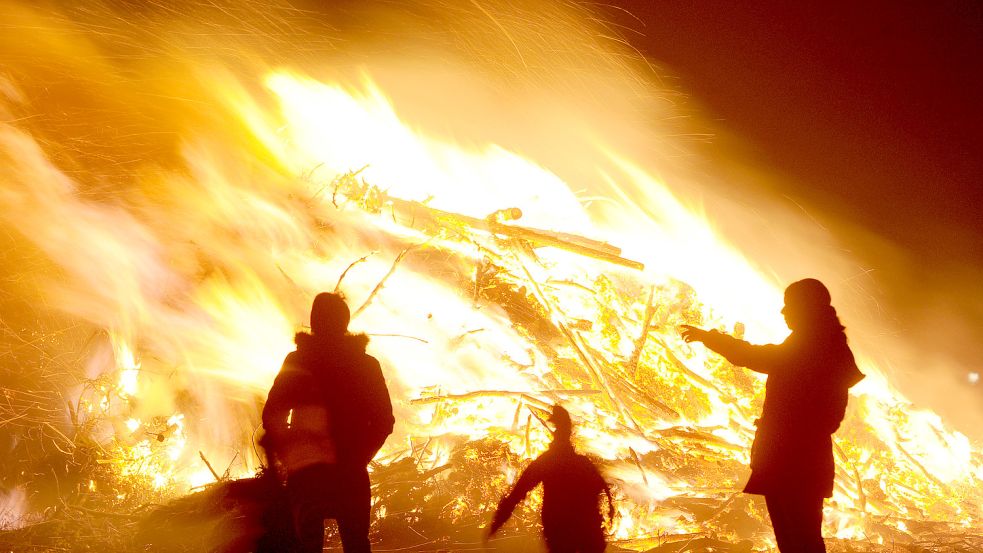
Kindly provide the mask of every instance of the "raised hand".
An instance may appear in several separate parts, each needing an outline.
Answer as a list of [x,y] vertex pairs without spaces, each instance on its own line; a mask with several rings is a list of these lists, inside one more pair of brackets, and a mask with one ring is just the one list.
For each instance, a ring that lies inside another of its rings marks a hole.
[[708,331],[689,325],[680,325],[680,333],[685,342],[703,342],[708,332]]

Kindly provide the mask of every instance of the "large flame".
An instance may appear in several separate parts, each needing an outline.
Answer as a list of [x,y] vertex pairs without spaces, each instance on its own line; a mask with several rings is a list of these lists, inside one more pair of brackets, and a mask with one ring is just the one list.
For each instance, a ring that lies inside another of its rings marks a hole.
[[[694,476],[655,471],[640,460],[665,452],[707,458],[726,468],[746,465],[763,382],[727,367],[718,357],[680,342],[675,326],[686,321],[744,331],[752,342],[780,341],[787,332],[780,318],[781,282],[722,238],[702,214],[679,199],[657,168],[618,150],[618,140],[595,132],[577,111],[564,112],[554,133],[580,137],[572,172],[591,171],[572,183],[569,168],[487,139],[455,136],[433,123],[410,122],[366,65],[358,78],[323,79],[295,68],[241,71],[216,62],[218,55],[197,65],[190,56],[183,61],[195,83],[191,109],[169,104],[180,140],[172,161],[136,160],[109,183],[81,155],[76,159],[21,118],[45,101],[28,97],[37,88],[17,75],[0,76],[6,99],[0,133],[2,225],[54,267],[44,275],[43,302],[91,327],[96,336],[71,397],[76,424],[99,423],[105,460],[116,478],[180,493],[222,475],[251,475],[258,463],[252,445],[260,404],[316,292],[339,286],[354,307],[353,329],[369,333],[395,400],[398,426],[378,459],[386,463],[412,455],[436,467],[460,442],[493,437],[526,459],[544,450],[549,433],[529,415],[553,400],[565,402],[576,416],[580,448],[602,460],[624,499],[613,533],[622,540],[699,530],[697,523],[675,515],[670,498],[712,496],[737,492],[741,470],[731,470],[713,489],[696,486]],[[890,537],[881,526],[906,532],[905,519],[980,526],[981,450],[930,412],[914,410],[863,351],[858,351],[866,380],[854,390],[849,418],[836,437],[838,469],[835,496],[827,507],[827,532],[838,537]],[[519,207],[522,219],[504,222],[620,246],[622,257],[644,264],[644,271],[550,247],[528,249],[460,223]],[[483,272],[495,271],[496,282],[541,307],[555,334],[537,337],[507,305],[479,292]],[[464,217],[435,231],[398,212],[397,205],[411,205]],[[100,54],[81,47],[74,52],[63,22],[49,28],[64,56]],[[138,92],[141,84],[105,67],[88,67],[97,76],[111,74]],[[659,400],[644,406],[625,395],[628,391]],[[22,497],[6,492],[4,506]],[[42,17],[22,10],[24,21]]]

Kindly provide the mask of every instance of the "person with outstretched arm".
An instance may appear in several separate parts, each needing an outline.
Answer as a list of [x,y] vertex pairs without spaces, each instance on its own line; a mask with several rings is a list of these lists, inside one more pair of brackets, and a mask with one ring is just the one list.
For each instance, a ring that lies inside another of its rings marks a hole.
[[550,447],[523,471],[512,490],[500,501],[488,531],[488,537],[494,535],[509,518],[518,504],[539,484],[543,484],[542,521],[544,538],[549,553],[601,553],[606,546],[602,515],[599,509],[601,493],[607,497],[609,519],[613,520],[615,511],[609,487],[595,466],[587,457],[576,452],[571,441],[572,425],[569,413],[561,406],[555,405],[549,420],[556,426]]
[[782,344],[754,345],[714,330],[709,331],[686,325],[682,326],[682,336],[686,342],[700,342],[732,363],[767,375],[764,404],[751,449],[751,475],[743,492],[764,495],[779,550],[783,553],[822,553],[826,551],[822,535],[822,511],[824,498],[832,496],[835,469],[831,437],[843,420],[848,400],[848,389],[865,377],[857,367],[843,327],[831,302],[830,294],[825,285],[815,279],[805,279],[793,283],[785,289],[783,314],[791,333]]

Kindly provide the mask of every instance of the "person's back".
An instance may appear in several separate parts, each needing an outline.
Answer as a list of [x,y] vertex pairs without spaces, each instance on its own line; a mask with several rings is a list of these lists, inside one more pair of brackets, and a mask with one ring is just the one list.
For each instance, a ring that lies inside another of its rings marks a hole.
[[263,417],[271,452],[286,469],[286,486],[297,535],[302,551],[314,553],[322,550],[325,518],[336,518],[345,553],[365,553],[371,550],[368,538],[371,496],[367,466],[393,429],[394,421],[389,394],[378,362],[366,353],[367,336],[348,334],[349,310],[340,295],[323,293],[314,298],[311,315],[311,333],[300,333],[294,338],[298,349],[287,356],[269,394]]
[[597,468],[587,457],[576,452],[570,440],[571,425],[568,412],[560,406],[556,406],[550,419],[558,426],[549,449],[532,462],[522,473],[512,490],[500,502],[489,530],[489,535],[494,534],[509,518],[517,505],[538,483],[543,483],[543,498],[542,515],[543,533],[547,548],[552,553],[600,553],[606,546],[602,515],[599,509],[601,494],[607,495],[610,518],[614,515],[609,488]]
[[335,448],[331,433],[332,427],[328,406],[325,402],[321,379],[305,366],[290,361],[289,355],[269,392],[263,411],[264,445],[272,463],[280,468],[285,479],[307,467],[322,464],[330,465],[336,462]]
[[606,483],[595,466],[586,456],[579,454],[567,444],[552,447],[537,460],[543,463],[543,495],[542,518],[544,538],[550,552],[573,551],[594,552],[603,551],[605,544],[602,516],[599,507],[601,496],[607,489]]
[[365,467],[381,447],[393,428],[394,421],[390,399],[378,360],[364,352],[369,339],[364,335],[345,335],[342,339],[328,342],[317,340],[313,335],[297,335],[298,347],[294,358],[288,357],[287,363],[310,367],[318,380],[317,387],[323,394],[323,403],[329,411],[331,437],[339,464]]

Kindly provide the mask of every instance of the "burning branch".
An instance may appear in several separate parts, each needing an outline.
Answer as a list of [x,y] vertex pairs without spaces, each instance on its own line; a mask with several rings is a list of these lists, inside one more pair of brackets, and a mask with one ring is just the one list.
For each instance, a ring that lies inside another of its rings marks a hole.
[[370,257],[379,252],[370,252],[370,253],[354,261],[346,267],[339,277],[337,283],[333,290],[334,292],[338,292],[342,282],[350,270],[356,265],[364,262]]
[[351,318],[354,319],[368,307],[374,298],[381,290],[388,279],[395,271],[400,262],[409,252],[426,244],[427,242],[409,247],[401,251],[394,260],[389,270],[386,274],[377,284],[359,307],[352,313]]
[[645,268],[642,263],[621,257],[621,249],[610,244],[577,235],[504,223],[521,217],[521,210],[517,208],[498,211],[483,219],[433,208],[422,203],[393,197],[373,186],[356,180],[353,173],[336,179],[335,194],[343,193],[348,197],[357,199],[364,208],[370,211],[378,211],[383,205],[391,209],[394,219],[400,219],[410,227],[418,228],[459,229],[463,227],[529,243],[534,247],[550,246],[581,255],[638,270]]
[[651,285],[648,299],[645,310],[640,332],[638,338],[635,340],[633,352],[628,363],[628,368],[634,378],[637,371],[639,361],[641,357],[642,351],[649,334],[651,322],[654,317],[656,311],[654,303],[655,293],[655,287]]
[[202,451],[198,450],[199,456],[215,479],[217,481],[221,481],[222,479],[215,470]]
[[491,216],[482,219],[429,207],[422,203],[387,197],[386,202],[391,205],[394,212],[410,220],[412,225],[461,226],[527,242],[534,247],[550,246],[581,255],[639,270],[645,268],[642,263],[621,257],[621,250],[613,245],[572,234],[538,229],[499,222],[500,217]]

